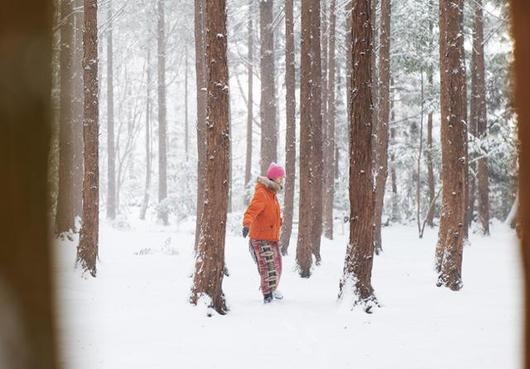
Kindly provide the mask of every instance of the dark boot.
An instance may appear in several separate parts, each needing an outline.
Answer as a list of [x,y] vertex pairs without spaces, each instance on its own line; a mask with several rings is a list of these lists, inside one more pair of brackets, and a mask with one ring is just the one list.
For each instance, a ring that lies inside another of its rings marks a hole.
[[272,302],[273,298],[273,297],[272,293],[269,293],[264,295],[264,304],[266,304]]

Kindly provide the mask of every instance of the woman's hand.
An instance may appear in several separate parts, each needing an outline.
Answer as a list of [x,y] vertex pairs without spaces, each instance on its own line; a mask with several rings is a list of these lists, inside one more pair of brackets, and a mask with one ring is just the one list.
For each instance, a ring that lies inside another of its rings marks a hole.
[[242,232],[243,237],[246,238],[249,232],[249,228],[247,227],[243,227]]

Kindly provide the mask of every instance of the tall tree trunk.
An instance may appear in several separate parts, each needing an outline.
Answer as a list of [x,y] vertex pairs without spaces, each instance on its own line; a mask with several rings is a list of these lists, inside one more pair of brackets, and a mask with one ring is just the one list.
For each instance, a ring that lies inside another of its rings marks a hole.
[[421,102],[420,117],[419,138],[418,153],[416,171],[416,214],[417,226],[419,238],[423,237],[422,223],[421,216],[421,203],[422,199],[421,194],[421,165],[423,149],[423,140],[424,118],[424,82],[423,69],[421,69],[420,74],[421,74],[420,93],[420,100]]
[[[52,1],[39,1],[21,0],[4,5],[0,25],[0,58],[2,65],[0,69],[0,131],[0,172],[2,176],[0,191],[4,197],[0,209],[0,268],[2,277],[0,287],[0,340],[2,344],[0,366],[4,369],[50,369],[59,368],[54,311],[55,295],[52,283],[52,252],[50,244],[47,199],[48,158],[50,147],[50,122],[51,112],[50,99],[51,83],[52,31],[53,7]],[[32,63],[20,63],[30,55]]]
[[147,45],[147,63],[146,72],[147,76],[146,88],[146,92],[145,135],[146,159],[146,177],[145,184],[144,197],[140,213],[140,219],[145,220],[147,208],[148,208],[150,196],[151,172],[151,126],[150,122],[151,114],[151,94],[150,94],[152,82],[151,71],[151,58],[150,49]]
[[[158,0],[157,34],[158,80],[158,131],[159,177],[159,189],[158,194],[159,206],[167,197],[167,125],[166,86],[165,70],[166,66],[166,48],[165,25],[165,12],[164,10],[165,0]],[[168,214],[166,206],[161,206],[158,212],[158,218],[164,225],[168,225]]]
[[83,194],[83,213],[79,244],[77,250],[77,261],[84,272],[89,272],[94,278],[96,274],[96,261],[98,253],[99,223],[99,166],[98,143],[99,133],[98,52],[97,23],[97,0],[85,0],[84,5],[85,12],[83,37],[84,43],[84,56],[83,60],[84,76],[84,127],[83,131],[84,143],[84,171]]
[[200,227],[204,202],[204,192],[206,169],[206,118],[207,88],[206,79],[207,67],[205,59],[206,48],[205,43],[204,17],[205,5],[205,0],[195,0],[194,25],[195,47],[195,57],[197,96],[197,149],[198,153],[197,174],[197,200],[195,236],[195,250],[197,250],[200,232]]
[[195,305],[202,296],[209,299],[210,306],[220,314],[225,314],[227,310],[222,287],[224,264],[224,253],[228,199],[230,142],[229,135],[229,85],[227,57],[226,0],[206,1],[205,24],[207,45],[206,50],[206,61],[208,66],[207,105],[207,157],[212,159],[207,161],[205,196],[205,202],[199,242],[191,301]]
[[471,115],[470,120],[471,127],[476,127],[476,134],[481,148],[478,160],[478,205],[479,219],[481,226],[483,235],[489,235],[489,195],[487,145],[483,144],[487,137],[487,117],[486,94],[485,71],[484,48],[483,13],[482,0],[475,1],[475,14],[473,38],[472,71]]
[[73,90],[74,27],[73,6],[72,0],[63,0],[61,3],[61,23],[60,64],[60,82],[59,145],[59,184],[57,202],[57,210],[55,222],[56,231],[57,235],[75,230],[74,194],[73,177],[74,166],[73,157],[74,144],[73,129],[73,105],[72,100]]
[[73,158],[74,162],[73,177],[73,195],[74,213],[75,217],[81,218],[82,214],[82,199],[84,166],[83,141],[83,114],[84,108],[83,77],[84,71],[82,66],[83,58],[83,44],[84,0],[75,0],[74,4],[75,6],[74,18],[75,22],[75,39],[74,62],[73,108]]
[[466,197],[467,175],[466,136],[465,124],[467,120],[466,101],[466,80],[464,62],[463,31],[463,0],[440,0],[440,64],[441,86],[441,131],[442,153],[442,213],[435,262],[438,279],[437,285],[443,285],[453,290],[458,290],[462,287],[461,270],[462,265],[463,243],[465,237],[466,211],[467,204]]
[[287,255],[289,245],[292,231],[295,183],[296,159],[296,112],[295,81],[295,58],[294,35],[294,11],[293,0],[285,0],[285,20],[286,50],[285,54],[286,66],[285,78],[286,90],[286,142],[285,147],[286,167],[286,176],[284,204],[284,210],[280,242],[282,255]]
[[185,49],[185,91],[184,95],[185,101],[185,152],[186,163],[189,161],[189,128],[188,107],[189,105],[188,100],[189,86],[188,78],[189,68],[188,51],[188,47],[186,44]]
[[297,267],[299,273],[302,278],[308,278],[311,274],[313,242],[312,230],[313,222],[312,211],[311,207],[312,187],[311,183],[312,177],[311,169],[312,117],[312,94],[314,85],[311,80],[313,69],[311,51],[312,53],[312,16],[314,0],[308,0],[301,3],[301,62],[300,83],[301,87],[300,96],[300,180],[299,215],[298,234],[296,256]]
[[[392,150],[390,157],[391,167],[391,179],[392,201],[392,214],[391,216],[392,222],[401,222],[401,215],[399,205],[399,195],[397,189],[397,178],[396,167],[395,150]],[[394,125],[395,120],[394,97],[395,95],[393,91],[390,100],[390,121],[389,126],[391,126],[390,131],[390,138],[391,142],[396,143],[396,132],[397,128]],[[394,82],[392,76],[390,82],[391,86],[391,90],[393,90]]]
[[352,70],[352,89],[348,92],[351,100],[350,131],[350,177],[349,186],[350,208],[350,237],[345,260],[343,276],[341,280],[339,296],[343,295],[345,289],[352,289],[354,294],[354,305],[360,304],[368,313],[377,302],[371,282],[374,249],[373,237],[374,201],[372,167],[372,149],[371,145],[372,127],[372,77],[371,58],[373,45],[372,40],[372,13],[370,0],[353,0],[352,19],[352,54],[353,63],[349,66]]
[[277,161],[277,135],[276,112],[275,87],[274,45],[273,8],[273,0],[260,0],[260,37],[261,41],[260,50],[260,69],[261,91],[260,107],[261,127],[261,146],[260,169],[262,174],[265,174],[270,163]]
[[311,179],[312,193],[310,207],[313,219],[312,224],[312,251],[315,258],[316,265],[320,265],[321,259],[320,248],[321,242],[323,213],[322,211],[323,147],[323,133],[321,92],[322,84],[321,46],[320,7],[320,0],[313,0],[313,5],[311,31],[311,46],[312,68],[311,81],[312,85],[311,104],[311,121],[312,125],[311,146]]
[[108,28],[107,33],[107,151],[108,155],[107,176],[108,180],[107,195],[107,218],[111,219],[115,219],[117,210],[116,185],[116,174],[115,167],[116,159],[114,143],[115,142],[114,129],[114,107],[113,84],[113,39],[112,0],[109,0],[108,5],[108,15],[107,24]]
[[381,22],[379,50],[379,75],[380,79],[378,91],[375,95],[379,100],[375,111],[378,115],[375,128],[375,139],[376,143],[375,152],[376,177],[374,226],[374,245],[376,254],[379,254],[382,250],[381,228],[385,189],[388,175],[388,155],[389,133],[390,101],[390,37],[391,5],[390,0],[381,0]]
[[[519,195],[521,230],[521,251],[524,270],[525,290],[525,341],[523,351],[525,355],[524,368],[530,369],[530,192],[525,189],[530,188],[530,124],[522,123],[519,127],[518,132],[521,145],[520,152]],[[511,5],[513,24],[512,30],[515,39],[514,56],[514,62],[516,75],[515,92],[515,106],[520,122],[530,122],[530,87],[530,70],[528,66],[530,62],[530,45],[527,40],[530,33],[530,4],[523,0],[512,0]]]
[[[433,113],[432,109],[428,112],[427,129],[427,148],[426,152],[427,168],[428,190],[428,194],[429,202],[430,206],[427,215],[427,223],[431,229],[434,225],[434,220],[435,206],[432,205],[435,200],[435,182],[434,173],[433,150]],[[429,90],[432,91],[433,89],[433,74],[434,74],[432,66],[430,66],[427,75]]]
[[331,240],[333,239],[333,214],[335,169],[336,165],[335,160],[335,129],[336,103],[335,99],[336,49],[335,51],[336,43],[336,0],[331,0],[330,8],[329,31],[328,66],[327,89],[327,116],[325,120],[324,171],[324,217],[325,237]]
[[[246,151],[245,174],[245,188],[249,188],[252,174],[252,158],[253,136],[253,88],[254,46],[253,22],[254,6],[253,7],[254,0],[249,0],[248,7],[249,7],[248,20],[248,53],[247,76],[248,85],[247,86],[247,117],[246,140]],[[245,197],[245,203],[249,202],[250,198],[247,194]]]

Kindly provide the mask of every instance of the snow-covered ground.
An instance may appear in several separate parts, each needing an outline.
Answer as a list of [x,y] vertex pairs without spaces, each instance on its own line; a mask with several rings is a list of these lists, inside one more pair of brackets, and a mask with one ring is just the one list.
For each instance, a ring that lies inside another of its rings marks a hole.
[[280,368],[431,369],[508,369],[521,367],[522,275],[515,235],[502,224],[494,224],[490,238],[472,235],[470,243],[465,249],[463,271],[464,289],[457,293],[436,287],[432,268],[436,231],[428,232],[423,240],[419,240],[414,227],[397,226],[383,229],[384,254],[374,259],[373,285],[382,307],[369,316],[358,309],[350,310],[350,301],[336,302],[347,237],[340,233],[334,241],[322,240],[323,264],[315,268],[311,279],[300,279],[295,272],[294,248],[297,242],[292,242],[290,255],[284,258],[284,271],[280,287],[286,299],[264,306],[258,288],[258,274],[249,254],[246,239],[229,235],[226,246],[226,259],[230,274],[223,284],[230,310],[229,315],[207,318],[204,307],[191,307],[188,302],[193,266],[191,225],[179,227],[162,227],[138,223],[128,231],[117,230],[106,224],[102,225],[98,277],[85,279],[74,268],[75,242],[62,242],[57,245],[56,271],[59,294],[62,354],[67,367],[73,369],[238,369]]

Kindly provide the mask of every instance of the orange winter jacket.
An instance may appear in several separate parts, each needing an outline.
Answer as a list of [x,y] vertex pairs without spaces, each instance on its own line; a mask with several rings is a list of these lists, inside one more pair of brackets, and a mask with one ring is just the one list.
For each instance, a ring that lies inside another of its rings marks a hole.
[[254,195],[244,215],[243,225],[249,228],[250,232],[250,238],[256,240],[279,241],[280,235],[281,218],[280,213],[280,207],[275,193],[274,186],[280,186],[266,178],[260,177],[256,185]]

